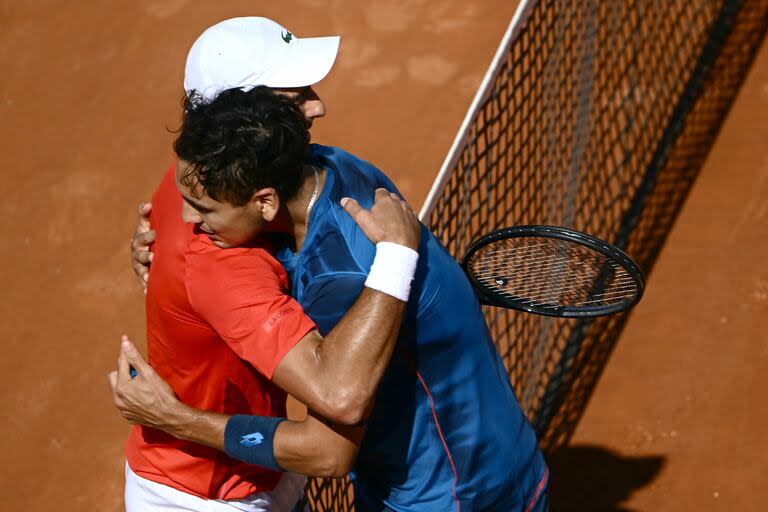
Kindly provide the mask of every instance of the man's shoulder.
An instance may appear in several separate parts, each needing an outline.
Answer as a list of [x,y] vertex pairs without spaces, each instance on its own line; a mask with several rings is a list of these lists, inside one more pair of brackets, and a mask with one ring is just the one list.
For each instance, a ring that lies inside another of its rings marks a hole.
[[369,167],[376,169],[373,165],[359,157],[341,148],[334,146],[329,146],[318,144],[311,144],[311,152],[312,158],[317,159],[351,164],[366,168]]
[[308,245],[305,255],[302,259],[305,268],[317,277],[354,272],[364,273],[370,264],[376,248],[359,228],[355,222],[341,208],[334,205],[318,227],[318,231]]
[[240,271],[247,270],[254,274],[264,273],[269,274],[284,274],[282,267],[273,255],[274,249],[268,240],[259,238],[253,241],[246,246],[230,248],[221,248],[215,245],[206,235],[195,234],[190,241],[185,255],[190,267],[197,268],[200,272],[218,276],[236,274]]
[[362,158],[337,147],[312,144],[312,158],[319,163],[330,163],[331,172],[335,171],[337,179],[343,188],[376,188],[389,181],[385,174],[373,164]]
[[284,269],[272,254],[269,243],[261,240],[255,241],[249,246],[223,249],[216,246],[204,236],[198,235],[190,240],[185,256],[185,278],[187,290],[191,299],[207,296],[218,292],[223,293],[239,288],[247,289],[259,286],[284,291],[288,285],[288,279]]
[[166,170],[152,197],[152,210],[150,216],[150,221],[154,229],[160,224],[169,221],[174,221],[181,223],[180,215],[181,197],[175,185],[175,162],[172,162]]

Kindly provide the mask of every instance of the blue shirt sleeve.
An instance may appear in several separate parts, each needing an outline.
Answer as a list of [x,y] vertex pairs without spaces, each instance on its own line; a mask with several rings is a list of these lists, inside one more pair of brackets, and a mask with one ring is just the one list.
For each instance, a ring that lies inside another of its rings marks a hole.
[[400,192],[394,184],[387,176],[380,172],[376,172],[377,183],[377,187],[384,188],[390,191],[395,193],[401,197],[403,197]]
[[318,327],[320,333],[324,336],[336,325],[352,306],[362,291],[366,277],[364,273],[351,272],[324,276],[305,289],[305,293],[301,303],[305,311],[309,313]]

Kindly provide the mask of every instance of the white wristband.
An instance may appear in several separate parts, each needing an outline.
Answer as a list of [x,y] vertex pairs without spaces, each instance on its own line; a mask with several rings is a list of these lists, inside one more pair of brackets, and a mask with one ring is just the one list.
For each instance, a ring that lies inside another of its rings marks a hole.
[[416,269],[418,257],[418,252],[405,246],[389,242],[379,242],[376,246],[376,253],[367,278],[365,282],[365,286],[392,296],[404,302],[408,301],[411,285]]

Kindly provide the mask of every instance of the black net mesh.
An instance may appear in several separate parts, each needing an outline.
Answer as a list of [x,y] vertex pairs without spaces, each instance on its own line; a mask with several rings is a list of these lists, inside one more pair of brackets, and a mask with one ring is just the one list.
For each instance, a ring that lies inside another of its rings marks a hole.
[[[577,229],[612,242],[630,254],[646,271],[650,271],[745,76],[768,27],[768,0],[624,0],[556,0],[528,2],[503,56],[451,164],[447,183],[427,209],[425,221],[458,260],[472,241],[486,232],[510,225],[551,224]],[[626,313],[592,320],[564,320],[487,307],[486,318],[522,406],[537,431],[544,451],[552,452],[567,443],[625,323]],[[312,480],[306,489],[311,510],[353,510],[352,489],[347,480]]]

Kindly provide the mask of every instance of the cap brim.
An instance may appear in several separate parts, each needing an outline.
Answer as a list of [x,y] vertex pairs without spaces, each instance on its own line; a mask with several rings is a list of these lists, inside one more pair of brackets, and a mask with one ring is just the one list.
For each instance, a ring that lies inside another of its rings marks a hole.
[[275,88],[302,87],[313,85],[327,76],[333,66],[337,55],[340,42],[340,36],[331,37],[303,38],[295,41],[280,58],[280,62],[261,77],[261,82],[265,85]]

